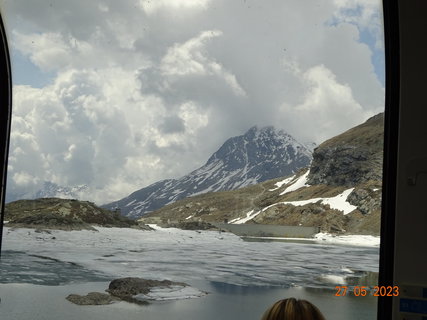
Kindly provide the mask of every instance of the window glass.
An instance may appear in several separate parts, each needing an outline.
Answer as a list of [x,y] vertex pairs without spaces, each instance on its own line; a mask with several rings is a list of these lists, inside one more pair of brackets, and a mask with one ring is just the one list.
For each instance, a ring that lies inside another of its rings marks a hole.
[[[13,75],[13,115],[7,189],[7,210],[2,261],[0,295],[8,319],[73,318],[77,314],[95,319],[114,317],[164,319],[179,313],[183,317],[206,319],[260,319],[265,309],[279,299],[295,297],[315,303],[328,319],[375,319],[377,299],[373,296],[378,270],[384,93],[384,57],[381,1],[349,0],[300,1],[216,0],[31,1],[3,0],[0,5],[8,33]],[[148,307],[122,302],[99,308],[84,308],[66,300],[67,295],[104,291],[113,279],[132,277],[179,282],[165,287],[165,283],[130,299],[151,302]]]

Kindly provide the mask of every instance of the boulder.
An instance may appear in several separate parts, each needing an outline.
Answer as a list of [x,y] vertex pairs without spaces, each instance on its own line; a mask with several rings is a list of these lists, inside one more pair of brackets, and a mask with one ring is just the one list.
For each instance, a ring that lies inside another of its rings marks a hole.
[[[65,298],[71,302],[78,305],[106,305],[118,301],[124,301],[144,305],[149,304],[148,300],[168,300],[185,299],[201,297],[207,294],[207,293],[191,287],[187,283],[168,281],[170,280],[151,280],[134,277],[130,277],[126,278],[122,278],[111,281],[107,290],[108,293],[91,292],[86,295],[71,294]],[[150,294],[154,293],[154,297]]]
[[109,285],[109,287],[106,291],[112,295],[124,301],[131,302],[141,304],[148,303],[134,297],[141,294],[148,294],[151,289],[159,287],[184,286],[184,287],[189,286],[185,283],[177,282],[166,280],[158,281],[160,280],[152,280],[134,277],[127,277],[113,280]]
[[116,301],[118,301],[118,299],[108,294],[104,293],[95,292],[91,292],[86,295],[82,295],[72,294],[66,297],[67,300],[75,304],[80,305],[107,305],[112,303]]
[[381,189],[374,189],[366,187],[358,187],[353,190],[353,192],[348,196],[347,201],[351,204],[357,206],[359,211],[363,214],[369,214],[377,210],[381,209]]

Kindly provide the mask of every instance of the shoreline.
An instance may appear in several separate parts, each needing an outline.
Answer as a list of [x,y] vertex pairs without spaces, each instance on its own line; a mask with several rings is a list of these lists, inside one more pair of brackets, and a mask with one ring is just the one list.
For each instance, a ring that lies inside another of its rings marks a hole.
[[[379,247],[380,243],[380,236],[367,235],[353,234],[348,234],[344,235],[340,234],[333,234],[320,232],[313,235],[313,237],[300,238],[292,237],[271,237],[249,236],[243,236],[235,235],[238,237],[245,239],[251,239],[263,241],[288,241],[305,243],[322,244],[348,245],[352,246],[373,247]],[[186,230],[172,227],[170,228],[161,227],[156,224],[146,224],[150,227],[155,230],[163,231],[172,230],[179,230],[188,231]],[[205,232],[220,232],[213,230],[202,230]],[[229,231],[225,232],[236,235]]]
[[239,236],[230,231],[208,230],[189,230],[171,227],[162,227],[155,224],[146,224],[150,228],[120,227],[108,227],[95,225],[91,225],[92,229],[68,229],[59,227],[57,228],[48,228],[45,226],[20,226],[8,225],[6,220],[4,224],[5,231],[22,230],[33,230],[38,233],[51,233],[57,231],[70,232],[93,231],[97,232],[100,229],[128,229],[144,231],[168,231],[172,232],[178,230],[185,232],[215,232],[221,234],[222,232],[232,234],[244,240],[255,241],[290,241],[298,243],[326,244],[333,245],[343,245],[369,247],[379,247],[380,243],[380,236],[355,234],[334,234],[322,232],[317,233],[310,237],[287,237]]
[[251,241],[263,241],[267,242],[272,241],[278,241],[298,243],[317,244],[340,245],[356,246],[367,247],[379,247],[380,243],[380,237],[361,235],[348,235],[342,236],[330,234],[320,233],[311,238],[296,238],[274,237],[266,237],[244,236],[240,237],[244,240]]

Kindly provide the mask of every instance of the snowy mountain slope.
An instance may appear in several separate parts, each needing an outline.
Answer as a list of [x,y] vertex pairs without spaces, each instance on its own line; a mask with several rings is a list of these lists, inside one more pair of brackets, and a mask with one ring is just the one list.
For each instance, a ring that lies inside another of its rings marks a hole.
[[141,189],[123,199],[103,206],[110,209],[120,208],[123,215],[133,218],[138,218],[149,212],[160,208],[168,204],[187,197],[215,191],[233,190],[265,181],[271,179],[291,174],[304,167],[308,166],[311,160],[311,153],[305,146],[283,131],[269,127],[261,128],[253,127],[243,135],[228,139],[209,159],[205,165],[179,179],[172,179],[160,181]]

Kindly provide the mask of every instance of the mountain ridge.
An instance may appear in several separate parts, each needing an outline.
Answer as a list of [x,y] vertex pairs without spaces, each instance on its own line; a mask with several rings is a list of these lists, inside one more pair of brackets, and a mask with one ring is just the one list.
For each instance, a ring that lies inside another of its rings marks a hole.
[[109,209],[120,208],[123,215],[133,218],[138,218],[147,213],[184,198],[214,191],[232,190],[293,173],[309,164],[311,160],[311,153],[307,147],[282,130],[278,130],[271,126],[260,128],[253,126],[245,134],[227,139],[219,149],[211,155],[205,165],[178,179],[172,179],[162,180],[136,191],[123,199],[101,206]]

